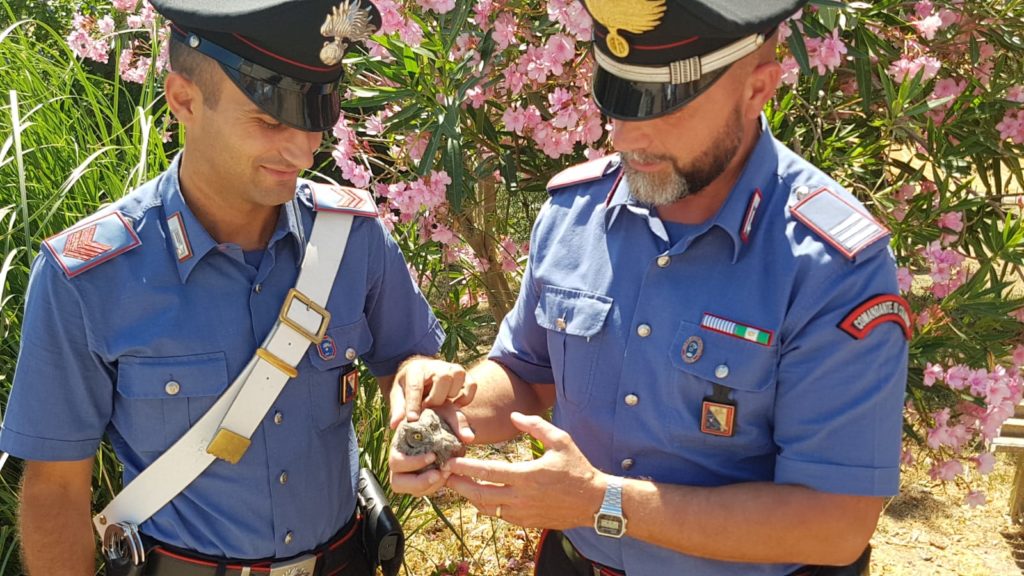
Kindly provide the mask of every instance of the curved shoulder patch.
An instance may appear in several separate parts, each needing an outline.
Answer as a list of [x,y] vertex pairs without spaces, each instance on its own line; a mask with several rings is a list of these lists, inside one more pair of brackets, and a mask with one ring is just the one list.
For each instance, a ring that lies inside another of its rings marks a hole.
[[44,241],[43,244],[63,270],[68,278],[72,278],[142,244],[131,223],[119,212],[113,211],[86,220]]
[[308,185],[311,193],[314,210],[319,211],[337,212],[369,217],[377,217],[378,213],[376,204],[370,192],[366,190],[329,184],[309,182]]
[[620,155],[613,154],[567,168],[551,178],[547,184],[547,189],[549,193],[572,185],[599,180],[615,170],[620,165]]
[[863,250],[890,232],[861,206],[841,196],[828,188],[822,188],[804,197],[790,209],[794,217],[851,260]]

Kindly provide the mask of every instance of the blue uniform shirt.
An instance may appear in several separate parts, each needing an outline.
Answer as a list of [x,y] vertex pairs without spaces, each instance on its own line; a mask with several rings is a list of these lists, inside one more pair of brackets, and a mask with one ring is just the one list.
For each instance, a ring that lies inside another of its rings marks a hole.
[[[897,291],[894,261],[881,226],[851,212],[861,233],[843,236],[838,225],[827,228],[840,239],[835,247],[810,226],[828,221],[835,207],[863,208],[833,181],[778,142],[764,129],[743,173],[718,213],[702,225],[673,227],[674,243],[654,210],[633,200],[620,170],[609,165],[604,175],[555,190],[534,224],[530,257],[517,303],[503,323],[490,357],[532,383],[553,383],[558,388],[553,422],[568,432],[594,466],[611,474],[679,485],[716,486],[755,481],[804,485],[824,492],[879,496],[896,494],[907,355],[904,326],[877,313]],[[727,563],[684,555],[627,537],[618,540],[597,535],[591,527],[566,531],[571,540],[586,557],[636,576],[655,574],[787,574],[796,566]],[[791,209],[806,193],[824,189],[830,196],[813,196],[827,204],[808,204],[809,224],[799,221]],[[846,320],[858,320],[859,339],[839,327]],[[878,299],[884,303],[872,313],[857,312]],[[700,518],[688,518],[689,529],[699,529]],[[725,400],[709,411],[705,401]],[[727,405],[736,405],[730,421]]]
[[[121,213],[127,226],[116,237],[118,223],[67,241],[61,253],[88,257],[91,245],[131,247],[136,233],[140,245],[69,278],[49,250],[34,264],[24,319],[21,352],[0,439],[0,449],[28,460],[64,461],[90,458],[106,433],[124,465],[124,481],[129,482],[194,424],[246,365],[275,322],[287,290],[294,286],[315,215],[307,186],[301,185],[295,200],[281,207],[279,221],[257,270],[246,263],[239,246],[215,243],[186,205],[179,189],[177,159],[167,172],[126,196],[104,213]],[[354,512],[359,453],[352,425],[353,402],[339,402],[339,376],[357,354],[376,376],[391,375],[410,354],[435,354],[444,336],[430,308],[411,279],[399,249],[377,219],[357,216],[327,307],[331,314],[328,345],[311,347],[298,367],[299,377],[289,381],[255,433],[248,451],[236,466],[219,460],[141,527],[143,532],[164,542],[216,556],[243,559],[292,556],[325,542]],[[184,244],[172,239],[179,227],[184,230]]]

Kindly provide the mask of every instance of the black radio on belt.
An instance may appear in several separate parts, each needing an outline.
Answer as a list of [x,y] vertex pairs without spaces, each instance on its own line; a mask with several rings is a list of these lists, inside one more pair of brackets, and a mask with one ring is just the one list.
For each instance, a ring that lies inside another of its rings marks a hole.
[[385,492],[372,472],[365,468],[360,468],[358,486],[358,503],[363,516],[363,533],[364,543],[371,566],[380,566],[384,576],[396,576],[403,562],[404,554],[404,535],[402,527],[390,506]]

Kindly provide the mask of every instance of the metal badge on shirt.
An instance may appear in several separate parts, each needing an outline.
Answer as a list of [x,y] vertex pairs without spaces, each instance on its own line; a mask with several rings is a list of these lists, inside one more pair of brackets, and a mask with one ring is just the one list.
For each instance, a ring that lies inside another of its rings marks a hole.
[[357,398],[359,389],[359,371],[355,365],[350,365],[343,370],[339,380],[340,387],[339,394],[340,403],[344,405]]
[[705,434],[728,437],[734,436],[737,404],[729,399],[730,389],[720,384],[713,384],[713,391],[711,395],[704,398],[702,403],[701,422],[701,431]]

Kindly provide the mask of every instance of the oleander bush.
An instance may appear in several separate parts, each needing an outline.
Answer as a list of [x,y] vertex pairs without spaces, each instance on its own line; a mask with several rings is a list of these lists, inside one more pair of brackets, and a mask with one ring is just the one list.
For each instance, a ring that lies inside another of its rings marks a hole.
[[[990,444],[1021,398],[1024,357],[1024,230],[1021,223],[1022,154],[1024,143],[1024,1],[839,2],[817,0],[779,29],[784,84],[765,112],[775,135],[850,189],[891,229],[901,288],[914,313],[904,431],[906,466],[925,466],[935,480],[958,487],[968,505],[984,504],[984,477],[995,463]],[[467,362],[485,353],[498,321],[514,304],[532,220],[546,197],[545,182],[562,167],[609,152],[608,126],[587,95],[592,64],[586,50],[592,24],[580,0],[377,0],[384,26],[363,55],[351,58],[345,112],[319,154],[318,176],[369,188],[448,333],[442,355]],[[166,28],[145,0],[100,2],[0,0],[0,410],[4,409],[16,359],[29,265],[43,240],[163,170],[184,141],[160,95],[166,63]],[[21,465],[12,459],[0,472],[0,574],[20,574],[15,551],[15,492]],[[357,424],[368,465],[384,470],[388,436],[380,401],[364,394]],[[119,469],[107,447],[97,460],[95,498],[100,506],[119,488]],[[421,501],[395,498],[404,519]]]

